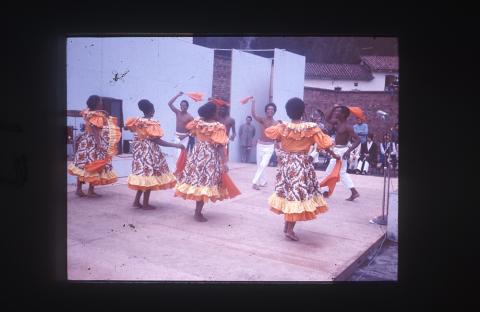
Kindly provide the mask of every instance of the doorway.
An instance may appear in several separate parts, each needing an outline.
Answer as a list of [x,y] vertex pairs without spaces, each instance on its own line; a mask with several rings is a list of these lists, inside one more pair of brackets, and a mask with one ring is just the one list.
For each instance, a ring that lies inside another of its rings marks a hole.
[[[124,122],[123,117],[123,102],[121,99],[117,99],[108,97],[102,97],[103,107],[104,105],[104,110],[110,115],[117,118],[118,124],[120,128],[120,129],[123,137],[123,133],[122,133],[124,124],[122,123]],[[123,150],[122,141],[121,139],[118,144],[118,154],[122,154]]]

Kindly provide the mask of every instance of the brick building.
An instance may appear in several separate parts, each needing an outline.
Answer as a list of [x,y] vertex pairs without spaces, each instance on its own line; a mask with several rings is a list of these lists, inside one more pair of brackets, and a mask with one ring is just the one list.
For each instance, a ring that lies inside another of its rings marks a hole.
[[[307,106],[306,111],[307,116],[310,116],[315,109],[319,109],[321,112],[325,113],[336,103],[347,106],[357,106],[364,110],[369,128],[369,131],[375,135],[375,141],[380,141],[384,133],[398,121],[399,108],[398,101],[398,93],[375,91],[334,91],[330,90],[306,87],[304,90],[304,100]],[[377,111],[380,110],[389,114],[384,118],[378,116]],[[355,124],[355,118],[349,117],[350,123]]]

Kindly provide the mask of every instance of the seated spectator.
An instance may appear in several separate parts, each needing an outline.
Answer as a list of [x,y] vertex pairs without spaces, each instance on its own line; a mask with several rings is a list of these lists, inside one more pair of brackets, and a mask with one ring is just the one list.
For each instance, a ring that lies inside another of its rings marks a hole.
[[357,168],[358,162],[360,156],[360,152],[361,144],[351,151],[349,160],[348,161],[347,172],[350,173],[355,173],[355,169]]
[[398,141],[399,135],[399,125],[397,122],[394,127],[391,130],[391,137],[392,141],[395,145],[396,153],[394,170],[398,170],[399,154],[399,139]]
[[356,170],[355,170],[358,175],[360,173],[366,175],[369,171],[369,166],[375,167],[377,162],[377,156],[378,150],[377,143],[374,142],[374,135],[370,132],[367,137],[367,142],[361,144],[359,161],[358,162]]
[[385,166],[390,166],[390,167],[395,169],[397,164],[395,163],[397,162],[396,155],[397,153],[395,144],[391,141],[391,138],[389,133],[385,133],[383,141],[380,145],[380,161],[382,165],[382,168],[385,168]]

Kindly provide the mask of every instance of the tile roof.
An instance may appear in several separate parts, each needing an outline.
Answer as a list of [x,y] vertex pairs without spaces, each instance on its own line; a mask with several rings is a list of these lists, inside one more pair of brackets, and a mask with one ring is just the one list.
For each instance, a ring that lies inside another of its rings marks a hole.
[[399,68],[399,60],[397,56],[362,56],[361,59],[367,66],[369,66],[372,71],[377,72],[398,72]]
[[373,79],[373,77],[369,69],[365,66],[357,64],[333,64],[311,63],[306,63],[305,70],[305,78],[308,79],[333,80],[344,80],[365,81],[369,81]]

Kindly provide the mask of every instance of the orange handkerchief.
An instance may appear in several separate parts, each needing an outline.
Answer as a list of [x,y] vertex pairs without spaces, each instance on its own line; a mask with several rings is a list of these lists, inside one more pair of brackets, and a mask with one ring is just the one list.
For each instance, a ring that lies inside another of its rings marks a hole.
[[185,167],[186,161],[187,156],[186,149],[182,149],[178,159],[176,163],[176,169],[174,173],[174,175],[178,175],[183,171]]
[[331,173],[323,179],[320,183],[320,187],[327,186],[329,190],[329,196],[331,196],[336,185],[336,184],[339,180],[339,175],[342,161],[341,160],[337,160],[335,165]]
[[241,100],[240,101],[241,104],[246,104],[252,97],[253,99],[253,96],[249,96],[245,98],[244,98]]
[[200,92],[188,92],[184,94],[186,95],[193,99],[195,102],[202,101],[203,99],[204,94]]

